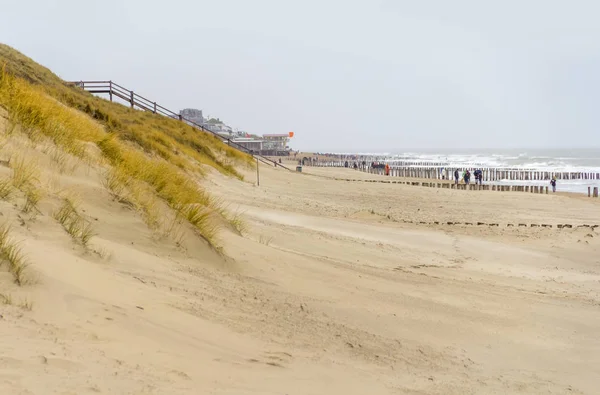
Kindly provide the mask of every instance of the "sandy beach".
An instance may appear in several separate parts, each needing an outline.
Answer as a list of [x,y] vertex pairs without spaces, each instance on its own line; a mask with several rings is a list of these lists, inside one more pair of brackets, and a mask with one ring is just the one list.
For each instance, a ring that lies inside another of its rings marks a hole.
[[[14,231],[30,261],[35,283],[19,288],[2,272],[0,288],[14,300],[0,307],[0,393],[5,394],[440,394],[596,394],[600,383],[600,294],[600,233],[597,228],[576,226],[600,224],[600,201],[567,196],[419,188],[398,184],[356,183],[331,178],[374,177],[347,169],[308,168],[296,173],[260,165],[260,186],[255,186],[255,172],[244,169],[245,182],[212,171],[201,183],[244,219],[246,226],[241,235],[227,227],[219,233],[224,258],[190,235],[180,248],[167,240],[157,240],[134,211],[110,198],[95,169],[82,167],[70,175],[57,175],[47,166],[46,176],[80,193],[84,212],[93,219],[97,230],[89,250],[79,249],[47,214],[28,220],[9,202],[0,201],[3,218],[15,221]],[[573,224],[573,229],[557,229],[556,224]],[[534,227],[530,224],[553,224],[552,228]]]

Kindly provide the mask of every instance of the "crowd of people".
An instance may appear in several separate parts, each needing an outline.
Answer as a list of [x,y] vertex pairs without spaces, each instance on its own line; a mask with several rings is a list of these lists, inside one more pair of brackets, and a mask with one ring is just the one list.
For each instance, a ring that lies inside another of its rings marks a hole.
[[483,174],[482,170],[478,169],[474,170],[472,174],[471,173],[468,169],[462,171],[462,176],[459,172],[459,169],[456,169],[454,173],[455,184],[458,184],[460,181],[460,179],[464,180],[465,184],[470,184],[471,178],[472,175],[473,175],[476,184],[482,185],[483,179]]

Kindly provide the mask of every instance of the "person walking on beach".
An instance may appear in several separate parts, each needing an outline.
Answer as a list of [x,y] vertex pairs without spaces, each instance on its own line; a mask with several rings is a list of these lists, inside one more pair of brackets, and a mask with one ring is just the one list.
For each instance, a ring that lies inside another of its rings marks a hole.
[[464,179],[465,183],[466,184],[468,185],[470,181],[470,177],[471,175],[469,170],[466,170],[464,175]]
[[551,183],[553,193],[556,192],[556,178],[554,177],[553,176],[550,182],[550,185]]
[[389,164],[386,163],[385,168],[385,175],[388,176],[389,176],[390,171],[390,167]]
[[457,186],[459,183],[459,171],[457,168],[454,173],[455,183]]
[[476,169],[474,172],[475,180],[476,184],[482,185],[482,172],[480,169]]

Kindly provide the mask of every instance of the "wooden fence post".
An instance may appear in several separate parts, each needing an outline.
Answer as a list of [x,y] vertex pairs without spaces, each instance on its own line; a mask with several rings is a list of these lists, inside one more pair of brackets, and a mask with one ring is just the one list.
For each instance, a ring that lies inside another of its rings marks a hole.
[[132,91],[130,91],[130,101],[131,107],[133,110],[134,106],[134,92]]

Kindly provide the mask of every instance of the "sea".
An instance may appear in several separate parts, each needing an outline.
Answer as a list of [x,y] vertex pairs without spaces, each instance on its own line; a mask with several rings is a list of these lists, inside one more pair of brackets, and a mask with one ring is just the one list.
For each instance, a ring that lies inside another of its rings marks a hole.
[[[366,155],[386,157],[391,160],[395,159],[410,160],[435,163],[443,163],[445,167],[471,167],[494,168],[507,168],[562,172],[577,172],[600,173],[600,148],[578,148],[576,149],[517,149],[495,150],[417,150],[405,151],[399,150],[395,152],[381,153],[364,153],[359,155]],[[557,191],[581,193],[587,193],[589,187],[600,187],[600,180],[557,180]],[[547,181],[499,180],[494,184],[537,185],[546,185]]]

